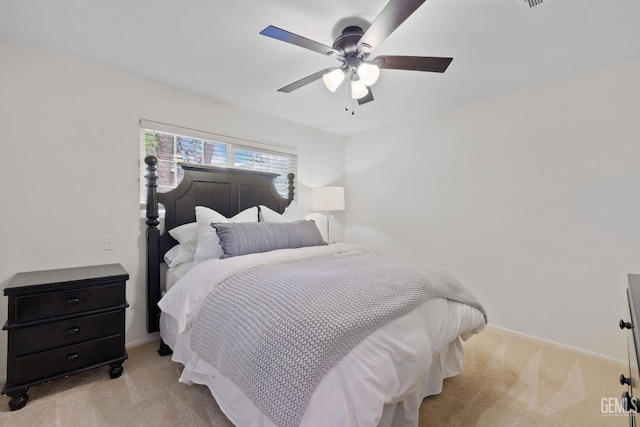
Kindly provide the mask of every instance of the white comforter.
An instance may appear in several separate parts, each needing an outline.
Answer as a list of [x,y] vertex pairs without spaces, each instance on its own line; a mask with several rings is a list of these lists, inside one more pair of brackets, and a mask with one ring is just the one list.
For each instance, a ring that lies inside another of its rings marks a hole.
[[[485,328],[484,316],[476,308],[443,299],[433,299],[375,332],[357,346],[329,371],[313,394],[302,421],[302,426],[416,426],[418,422],[418,410],[423,397],[441,392],[442,379],[461,372],[462,348],[458,337],[465,339]],[[180,382],[207,384],[221,408],[232,422],[240,426],[273,426],[272,422],[261,413],[238,387],[191,351],[189,344],[190,328],[204,298],[221,282],[232,274],[258,265],[314,256],[321,254],[341,254],[368,250],[359,246],[347,244],[335,244],[326,246],[282,250],[236,257],[223,260],[209,260],[196,265],[168,291],[159,304],[162,310],[161,333],[162,339],[174,349],[173,359],[185,365]]]

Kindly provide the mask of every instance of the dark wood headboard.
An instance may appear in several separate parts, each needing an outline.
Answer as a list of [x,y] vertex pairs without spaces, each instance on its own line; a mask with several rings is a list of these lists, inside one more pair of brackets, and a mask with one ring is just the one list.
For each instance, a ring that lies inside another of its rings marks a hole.
[[[183,224],[195,222],[195,206],[203,206],[213,209],[228,218],[248,208],[262,204],[282,214],[293,198],[294,194],[294,174],[288,174],[288,197],[284,198],[277,192],[274,181],[278,174],[258,171],[188,164],[180,164],[184,172],[184,177],[177,187],[166,193],[157,193],[157,157],[148,156],[144,159],[147,166],[146,182],[147,192],[146,220],[147,231],[147,332],[159,331],[159,319],[160,311],[157,304],[161,297],[161,272],[160,265],[166,252],[177,243],[166,231]],[[159,234],[159,203],[165,207],[164,227],[165,233]]]

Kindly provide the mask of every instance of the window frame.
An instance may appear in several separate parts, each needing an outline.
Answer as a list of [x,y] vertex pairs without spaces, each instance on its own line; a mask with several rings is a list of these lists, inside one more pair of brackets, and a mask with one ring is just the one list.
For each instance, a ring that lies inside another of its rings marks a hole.
[[[242,170],[259,170],[280,173],[286,184],[287,173],[294,173],[297,177],[297,150],[292,147],[286,147],[204,131],[143,119],[139,121],[140,137],[139,141],[140,151],[140,205],[143,210],[146,204],[146,189],[145,182],[146,166],[143,159],[147,156],[146,143],[146,131],[173,136],[173,167],[179,167],[178,162],[182,161],[178,157],[178,137],[187,138],[202,141],[204,154],[204,142],[209,142],[215,144],[221,144],[226,146],[226,166],[219,163],[212,163],[213,165]],[[250,152],[254,155],[277,156],[287,160],[287,170],[270,168],[242,167],[236,167],[235,154],[238,151]],[[179,182],[177,172],[170,188],[175,188]],[[278,191],[284,198],[288,197],[283,192],[285,187]],[[202,155],[200,164],[204,164],[204,155]]]

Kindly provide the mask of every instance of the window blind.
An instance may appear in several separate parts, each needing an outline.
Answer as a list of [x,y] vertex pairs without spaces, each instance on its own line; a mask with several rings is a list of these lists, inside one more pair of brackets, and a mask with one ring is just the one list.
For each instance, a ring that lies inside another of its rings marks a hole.
[[280,175],[275,181],[277,192],[287,198],[287,173],[297,173],[297,151],[293,148],[280,146],[172,125],[164,123],[140,119],[140,162],[141,166],[140,177],[141,186],[140,197],[141,205],[146,202],[146,190],[144,178],[145,171],[144,156],[155,155],[158,159],[158,192],[165,192],[175,188],[182,178],[183,174],[179,162],[248,169],[272,172]]

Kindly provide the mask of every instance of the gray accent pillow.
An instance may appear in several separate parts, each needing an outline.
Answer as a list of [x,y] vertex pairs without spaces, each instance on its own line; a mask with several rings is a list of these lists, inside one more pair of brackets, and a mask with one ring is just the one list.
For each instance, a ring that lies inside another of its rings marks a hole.
[[215,229],[220,240],[224,255],[220,258],[226,258],[241,255],[264,252],[279,249],[326,245],[314,221],[304,220],[297,221],[276,223],[259,222],[255,223],[210,223]]

